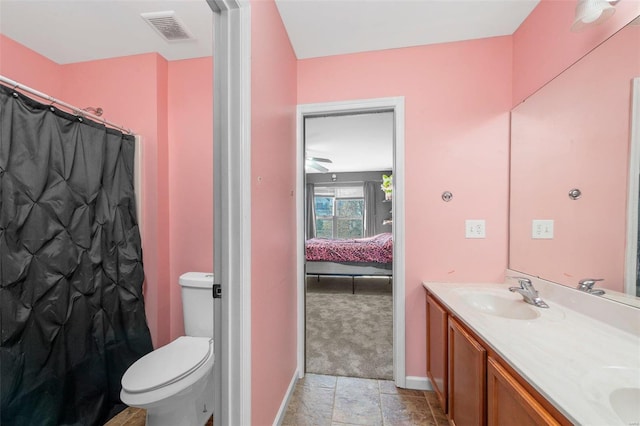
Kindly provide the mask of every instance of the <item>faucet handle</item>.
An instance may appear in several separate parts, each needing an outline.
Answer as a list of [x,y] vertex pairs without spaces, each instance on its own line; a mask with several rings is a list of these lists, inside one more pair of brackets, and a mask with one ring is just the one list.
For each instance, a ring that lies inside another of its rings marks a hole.
[[596,283],[596,282],[603,281],[605,280],[603,279],[586,278],[580,280],[577,288],[581,290],[591,290]]
[[518,280],[518,284],[519,283],[521,288],[524,289],[528,289],[532,287],[532,283],[530,279],[525,277],[511,277],[514,279]]

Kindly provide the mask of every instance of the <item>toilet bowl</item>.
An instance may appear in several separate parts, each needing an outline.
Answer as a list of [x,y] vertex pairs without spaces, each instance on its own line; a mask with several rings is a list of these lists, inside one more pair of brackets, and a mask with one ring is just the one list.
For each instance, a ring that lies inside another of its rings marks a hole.
[[212,414],[213,404],[213,338],[183,336],[170,343],[148,354],[134,363],[125,373],[122,379],[121,399],[126,405],[147,409],[147,426],[202,426]]
[[146,426],[203,426],[213,414],[214,395],[213,386],[214,347],[213,336],[213,304],[211,295],[213,280],[212,274],[196,273],[188,273],[180,277],[182,292],[186,336],[179,337],[170,343],[151,352],[138,360],[128,368],[121,380],[122,389],[120,395],[122,402],[126,405],[145,409],[147,413]]

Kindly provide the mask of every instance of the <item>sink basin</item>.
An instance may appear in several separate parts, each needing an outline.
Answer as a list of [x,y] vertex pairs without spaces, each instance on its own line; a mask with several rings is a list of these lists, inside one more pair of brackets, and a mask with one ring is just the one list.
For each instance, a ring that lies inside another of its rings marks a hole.
[[605,366],[590,371],[583,380],[583,390],[593,404],[604,403],[610,407],[625,425],[629,425],[640,424],[640,369],[632,367],[618,366]]
[[630,425],[636,424],[640,424],[640,388],[630,387],[632,388],[620,388],[616,389],[610,393],[609,398],[610,403],[613,409],[623,422]]
[[503,296],[493,293],[478,291],[466,291],[461,294],[462,300],[472,307],[481,312],[487,314],[509,319],[526,320],[530,320],[538,318],[540,314],[536,309],[528,305],[523,300]]

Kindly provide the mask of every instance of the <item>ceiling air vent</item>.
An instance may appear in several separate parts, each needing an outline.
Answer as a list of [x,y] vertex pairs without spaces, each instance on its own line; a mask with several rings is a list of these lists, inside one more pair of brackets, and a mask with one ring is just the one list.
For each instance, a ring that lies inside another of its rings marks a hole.
[[161,12],[156,12],[142,13],[141,17],[168,42],[175,42],[193,40],[194,38],[189,31],[185,28],[183,24],[175,15],[175,11],[163,11]]

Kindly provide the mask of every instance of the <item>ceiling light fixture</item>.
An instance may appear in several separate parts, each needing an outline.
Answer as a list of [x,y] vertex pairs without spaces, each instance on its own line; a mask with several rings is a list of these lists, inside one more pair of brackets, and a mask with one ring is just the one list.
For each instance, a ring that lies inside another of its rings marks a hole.
[[597,25],[603,22],[612,16],[615,12],[613,5],[617,3],[620,0],[614,0],[610,1],[606,0],[578,0],[575,13],[575,19],[571,27],[571,31],[576,32],[580,31],[591,25]]

